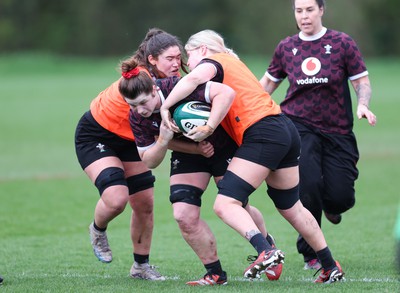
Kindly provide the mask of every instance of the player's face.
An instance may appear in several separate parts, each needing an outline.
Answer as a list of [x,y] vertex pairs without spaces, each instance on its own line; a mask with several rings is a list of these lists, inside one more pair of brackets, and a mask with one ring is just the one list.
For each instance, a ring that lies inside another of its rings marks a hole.
[[204,49],[203,47],[198,47],[198,48],[187,50],[187,54],[188,58],[187,64],[190,70],[193,70],[199,63],[204,57],[203,53]]
[[156,66],[157,69],[165,75],[165,77],[179,76],[179,70],[181,66],[181,52],[178,46],[172,46],[167,49],[161,54],[156,58],[150,55],[149,57],[149,61],[152,65]]
[[316,0],[296,0],[294,9],[296,21],[298,26],[302,32],[306,35],[311,36],[316,34],[321,31],[322,27],[322,16],[324,11],[323,8],[319,8]]
[[134,99],[131,99],[125,98],[125,100],[129,105],[132,110],[136,112],[140,115],[146,118],[151,116],[156,109],[157,111],[160,107],[160,100],[156,87],[154,86],[153,90],[150,94],[144,93],[141,94]]

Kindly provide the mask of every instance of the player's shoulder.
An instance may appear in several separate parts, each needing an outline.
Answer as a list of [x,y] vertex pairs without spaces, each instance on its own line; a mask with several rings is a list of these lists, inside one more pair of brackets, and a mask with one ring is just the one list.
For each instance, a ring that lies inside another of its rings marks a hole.
[[279,44],[280,45],[284,45],[295,42],[295,41],[299,40],[299,34],[293,34],[295,35],[287,36],[280,41]]
[[351,42],[353,41],[352,37],[348,34],[344,32],[330,29],[328,29],[324,37],[327,38],[329,38],[343,42],[347,42],[351,41]]
[[288,36],[287,36],[279,42],[277,46],[277,51],[282,50],[287,51],[283,48],[291,48],[294,46],[300,45],[298,44],[301,43],[301,39],[299,38],[299,34],[294,34],[296,35]]
[[173,77],[168,77],[156,80],[156,84],[163,92],[168,94],[172,91],[173,87],[177,84],[180,79],[180,77],[176,76],[171,76]]

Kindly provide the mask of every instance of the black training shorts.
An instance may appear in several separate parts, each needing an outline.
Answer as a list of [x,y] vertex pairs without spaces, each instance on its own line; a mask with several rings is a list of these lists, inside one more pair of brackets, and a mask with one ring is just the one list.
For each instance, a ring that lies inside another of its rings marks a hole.
[[225,144],[223,149],[215,149],[215,152],[213,156],[209,158],[199,155],[190,154],[179,152],[172,152],[170,162],[171,160],[171,164],[170,175],[181,174],[193,173],[200,172],[205,172],[210,174],[214,177],[218,177],[224,175],[229,164],[237,149],[237,145],[232,141],[225,143]]
[[97,123],[89,111],[88,111],[81,118],[77,126],[75,134],[75,146],[77,157],[82,169],[84,169],[92,163],[104,157],[113,156],[118,157],[121,161],[132,162],[141,161],[135,142],[122,138],[115,134],[105,129]]
[[296,128],[290,119],[283,114],[271,116],[265,117],[251,126],[245,131],[242,144],[236,152],[235,157],[241,158],[266,167],[273,171],[278,169],[296,166],[299,164],[300,150],[300,138]]

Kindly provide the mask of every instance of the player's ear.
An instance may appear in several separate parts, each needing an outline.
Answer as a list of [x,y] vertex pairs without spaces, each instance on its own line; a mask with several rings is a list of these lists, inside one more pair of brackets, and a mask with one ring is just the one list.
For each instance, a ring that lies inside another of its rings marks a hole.
[[202,56],[205,56],[208,49],[206,45],[202,45],[200,48],[201,52],[200,50]]
[[151,65],[155,66],[156,65],[156,61],[158,61],[151,55],[148,56],[148,61]]
[[155,85],[153,85],[152,95],[155,96],[156,92],[157,94],[158,87]]

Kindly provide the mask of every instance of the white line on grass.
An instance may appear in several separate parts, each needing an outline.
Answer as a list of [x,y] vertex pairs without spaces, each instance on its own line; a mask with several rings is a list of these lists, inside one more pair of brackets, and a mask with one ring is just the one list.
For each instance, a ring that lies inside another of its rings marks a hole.
[[[351,278],[345,278],[345,282],[360,283],[400,283],[399,279],[385,278],[370,278],[366,277],[361,279]],[[102,276],[90,274],[69,273],[65,273],[60,275],[65,278],[89,278],[87,277],[102,279],[109,279],[113,277],[108,274],[102,275]],[[249,282],[272,282],[268,280],[263,278],[248,279],[241,277],[234,277],[228,279],[228,281]],[[299,281],[311,283],[313,282],[315,278],[302,278],[297,280],[291,277],[285,277],[280,279],[280,281],[287,282],[295,281]],[[165,276],[167,280],[176,280],[178,281],[182,279],[180,276]],[[52,274],[39,274],[34,277],[43,277],[47,278],[52,276]],[[25,277],[25,274],[22,274],[21,277]]]

